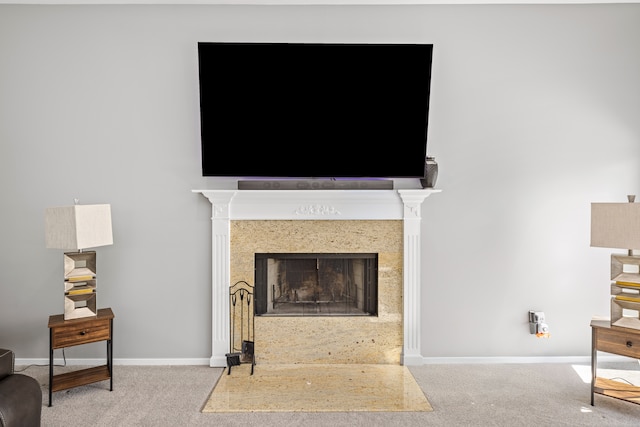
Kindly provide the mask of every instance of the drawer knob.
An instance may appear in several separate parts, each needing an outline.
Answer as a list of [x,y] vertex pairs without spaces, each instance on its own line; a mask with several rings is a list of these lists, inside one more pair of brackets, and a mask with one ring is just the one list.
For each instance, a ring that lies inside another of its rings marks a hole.
[[[81,331],[80,334],[81,335],[83,336],[86,335],[86,331]],[[627,342],[627,346],[630,346],[630,342]]]
[[626,344],[627,347],[630,348],[631,348],[633,344],[632,341],[627,341]]

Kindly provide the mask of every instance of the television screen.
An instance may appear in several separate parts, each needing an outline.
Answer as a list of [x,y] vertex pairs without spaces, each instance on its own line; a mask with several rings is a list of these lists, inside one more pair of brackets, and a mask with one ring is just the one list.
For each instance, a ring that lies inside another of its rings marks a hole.
[[201,124],[202,173],[206,176],[245,177],[338,178],[423,178],[426,154],[432,56],[433,44],[276,43],[199,42],[198,47]]

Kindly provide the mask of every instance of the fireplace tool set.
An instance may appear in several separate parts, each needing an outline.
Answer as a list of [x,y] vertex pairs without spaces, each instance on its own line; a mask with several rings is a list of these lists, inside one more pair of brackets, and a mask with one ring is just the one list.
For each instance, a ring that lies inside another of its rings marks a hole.
[[251,375],[253,375],[255,363],[254,350],[254,314],[253,305],[254,287],[245,281],[238,281],[229,288],[230,306],[230,351],[226,356],[229,376],[232,366],[238,366],[242,363],[251,363]]

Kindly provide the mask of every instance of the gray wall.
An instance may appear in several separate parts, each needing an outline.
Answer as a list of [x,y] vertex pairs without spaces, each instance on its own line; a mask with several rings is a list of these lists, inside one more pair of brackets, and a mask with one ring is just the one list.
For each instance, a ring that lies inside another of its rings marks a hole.
[[[588,356],[590,347],[590,317],[609,314],[609,249],[589,248],[590,201],[625,201],[626,194],[640,194],[640,4],[612,5],[378,6],[0,6],[0,204],[0,346],[13,348],[21,359],[48,357],[48,316],[62,311],[62,252],[44,248],[44,207],[81,203],[111,203],[115,245],[98,249],[98,306],[112,307],[116,315],[114,352],[117,360],[207,360],[211,353],[210,203],[191,189],[217,188],[221,183],[200,176],[198,96],[196,42],[217,40],[256,41],[432,42],[435,46],[428,150],[440,163],[438,186],[444,191],[427,199],[423,207],[422,353],[426,358],[477,357]],[[548,340],[529,335],[527,316],[529,309],[545,311],[552,335]],[[67,358],[102,357],[103,347],[69,348]]]

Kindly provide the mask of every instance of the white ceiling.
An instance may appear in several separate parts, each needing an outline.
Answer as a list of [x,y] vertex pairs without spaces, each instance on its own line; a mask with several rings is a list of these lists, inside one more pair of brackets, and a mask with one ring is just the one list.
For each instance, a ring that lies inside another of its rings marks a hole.
[[217,4],[236,5],[424,5],[475,4],[604,4],[627,3],[639,3],[640,0],[0,0],[0,4],[39,4],[43,5],[114,4],[124,5],[129,4],[162,4],[185,5],[213,5]]

